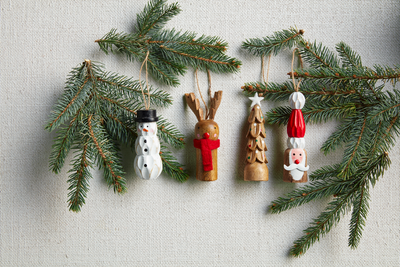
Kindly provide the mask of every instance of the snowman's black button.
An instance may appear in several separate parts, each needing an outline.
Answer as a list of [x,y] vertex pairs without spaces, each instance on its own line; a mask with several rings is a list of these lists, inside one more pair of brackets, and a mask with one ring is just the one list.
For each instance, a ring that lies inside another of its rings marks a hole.
[[144,164],[144,167],[147,167],[147,164]]
[[144,140],[144,143],[147,143],[147,140]]
[[149,149],[144,149],[145,152],[149,151],[147,150]]

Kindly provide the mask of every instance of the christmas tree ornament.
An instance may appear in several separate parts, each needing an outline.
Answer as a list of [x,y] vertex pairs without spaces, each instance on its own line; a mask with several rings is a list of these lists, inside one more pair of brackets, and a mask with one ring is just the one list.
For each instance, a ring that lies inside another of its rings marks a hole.
[[[335,47],[337,54],[321,43],[305,41],[302,36],[304,31],[291,28],[266,37],[250,39],[244,43],[243,47],[255,55],[266,56],[279,53],[297,46],[299,59],[301,68],[289,73],[293,77],[302,79],[302,93],[307,96],[307,104],[303,108],[304,100],[300,94],[294,94],[290,97],[292,109],[301,109],[307,122],[317,123],[321,126],[328,121],[334,120],[339,124],[320,147],[325,156],[342,147],[343,157],[336,163],[332,162],[313,171],[310,175],[311,182],[306,186],[298,187],[284,196],[279,197],[270,204],[270,211],[275,214],[282,214],[286,211],[297,208],[305,204],[315,201],[328,203],[318,216],[313,218],[301,236],[295,241],[289,253],[297,257],[304,255],[313,245],[337,226],[345,216],[349,219],[349,227],[348,246],[354,250],[360,244],[367,218],[371,193],[372,189],[390,167],[390,151],[396,143],[400,127],[400,92],[392,86],[387,86],[389,81],[394,84],[399,83],[400,69],[396,67],[377,65],[371,68],[364,65],[359,54],[344,42],[340,42]],[[275,107],[266,113],[266,122],[270,124],[290,124],[289,139],[290,147],[305,148],[304,139],[305,127],[299,110],[291,114],[291,108]],[[278,101],[287,98],[293,93],[292,84],[287,81],[283,83],[271,83],[268,88],[263,84],[254,82],[246,84],[243,88],[246,95],[258,92],[265,94],[265,100]],[[300,63],[304,60],[308,67],[304,69]],[[307,158],[302,159],[305,163]]]
[[160,155],[160,144],[159,140],[157,136],[157,124],[158,118],[156,115],[156,110],[138,110],[137,113],[137,119],[136,117],[138,137],[135,142],[135,147],[136,155],[135,159],[134,166],[135,171],[138,176],[144,179],[155,179],[161,174],[162,170],[162,161]]
[[244,169],[244,181],[268,181],[269,175],[269,171],[266,163],[268,163],[267,159],[264,152],[268,150],[264,139],[266,137],[264,125],[265,120],[262,111],[260,101],[264,99],[256,93],[253,97],[248,97],[252,102],[250,108],[252,109],[248,118],[249,128],[247,132],[246,138],[248,139],[246,149],[246,165]]
[[[206,110],[206,115],[200,106],[199,100],[195,97],[194,93],[189,93],[185,94],[186,102],[196,116],[198,121],[195,127],[195,138],[193,142],[194,146],[196,149],[196,179],[203,181],[212,181],[217,180],[218,176],[217,159],[217,150],[220,146],[219,133],[219,126],[214,120],[216,112],[220,104],[222,95],[222,91],[218,91],[214,93],[214,97],[210,97],[210,108],[208,109],[202,96],[199,85],[198,88]],[[197,84],[198,84],[197,73],[197,69],[196,74]],[[210,80],[210,75],[208,75],[208,76]],[[209,92],[211,91],[209,86]]]
[[307,182],[307,172],[309,168],[307,164],[307,153],[305,149],[305,141],[304,137],[306,128],[303,115],[301,110],[305,104],[305,98],[303,94],[298,91],[301,80],[296,84],[295,81],[293,67],[295,53],[296,49],[294,49],[292,57],[292,70],[291,74],[293,85],[295,92],[292,93],[289,98],[289,103],[292,110],[289,119],[287,126],[287,132],[288,136],[287,143],[288,148],[284,154],[284,162],[283,181],[287,182],[298,183]]
[[[134,162],[134,168],[137,175],[143,179],[149,180],[150,179],[155,179],[162,173],[162,161],[160,155],[160,143],[157,134],[157,124],[158,118],[156,114],[156,110],[149,110],[150,106],[150,94],[148,85],[147,66],[149,51],[148,51],[139,72],[139,81],[146,110],[137,110],[136,125],[138,136],[135,142],[135,146],[136,156]],[[148,101],[146,101],[145,95],[143,89],[142,83],[140,82],[143,65],[146,65],[146,82],[148,94]]]
[[301,110],[305,104],[305,100],[304,95],[300,92],[295,92],[290,95],[289,99],[289,103],[292,110],[287,127],[287,132],[288,136],[287,143],[288,147],[284,154],[284,164],[283,181],[287,182],[298,183],[307,182],[307,172],[309,168],[307,164],[307,153],[305,149],[305,141],[304,137],[305,133],[305,124],[303,115]]

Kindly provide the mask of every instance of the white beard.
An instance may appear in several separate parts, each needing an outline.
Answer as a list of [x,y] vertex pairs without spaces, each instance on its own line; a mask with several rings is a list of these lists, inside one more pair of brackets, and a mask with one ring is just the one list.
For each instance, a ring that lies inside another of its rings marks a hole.
[[304,174],[304,171],[301,171],[297,169],[295,169],[291,171],[290,172],[291,175],[294,181],[295,179],[296,181],[301,180]]
[[306,156],[304,156],[302,162],[298,164],[293,163],[292,159],[290,155],[292,153],[289,153],[289,166],[284,165],[284,169],[290,172],[291,175],[293,179],[294,180],[298,181],[301,180],[304,174],[304,172],[309,170],[309,166],[305,166]]

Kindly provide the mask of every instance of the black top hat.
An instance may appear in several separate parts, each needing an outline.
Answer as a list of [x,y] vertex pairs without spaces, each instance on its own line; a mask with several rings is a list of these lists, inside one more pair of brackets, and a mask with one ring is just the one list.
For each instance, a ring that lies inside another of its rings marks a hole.
[[137,115],[136,122],[154,122],[158,121],[158,118],[156,114],[156,110],[137,110]]

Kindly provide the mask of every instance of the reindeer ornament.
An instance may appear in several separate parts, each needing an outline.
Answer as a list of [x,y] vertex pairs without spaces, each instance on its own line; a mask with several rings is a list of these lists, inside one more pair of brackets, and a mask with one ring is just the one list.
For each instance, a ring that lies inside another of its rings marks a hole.
[[207,106],[205,117],[203,111],[203,110],[200,106],[199,100],[195,97],[194,93],[185,94],[186,100],[188,105],[197,117],[198,122],[195,126],[195,133],[194,146],[196,149],[196,179],[203,181],[212,181],[217,180],[218,169],[217,166],[217,149],[220,145],[218,124],[214,120],[215,114],[220,104],[222,95],[222,91],[214,92],[214,98],[211,97],[211,103],[209,111],[207,113]]

